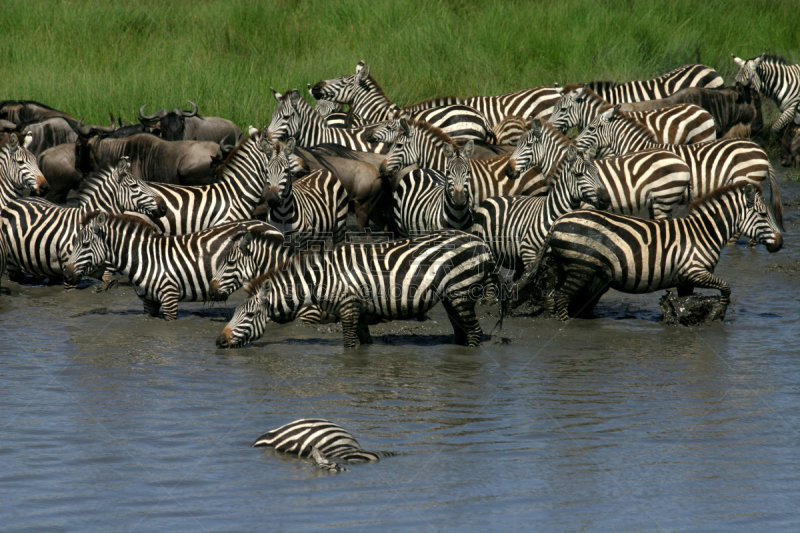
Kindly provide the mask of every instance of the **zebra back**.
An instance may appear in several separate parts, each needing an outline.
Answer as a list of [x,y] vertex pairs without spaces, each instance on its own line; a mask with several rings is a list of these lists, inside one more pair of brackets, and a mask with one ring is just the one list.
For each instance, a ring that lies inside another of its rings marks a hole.
[[722,86],[724,83],[720,75],[713,68],[700,64],[690,64],[679,67],[652,79],[621,83],[602,81],[587,82],[586,87],[599,95],[603,99],[612,104],[658,99],[668,96],[681,89],[688,87],[698,87],[713,88]]
[[561,95],[561,89],[556,87],[546,87],[542,86],[519,90],[511,93],[495,96],[477,96],[469,98],[463,100],[463,104],[471,107],[477,110],[487,117],[492,128],[508,116],[517,116],[528,119],[533,118],[549,119],[554,105]]

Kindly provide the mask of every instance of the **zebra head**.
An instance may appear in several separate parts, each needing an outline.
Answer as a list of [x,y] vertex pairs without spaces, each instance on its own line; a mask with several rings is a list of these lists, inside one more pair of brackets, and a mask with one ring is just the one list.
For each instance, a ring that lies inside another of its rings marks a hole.
[[294,136],[299,132],[301,123],[301,117],[298,108],[298,103],[302,99],[297,89],[282,95],[271,88],[274,96],[278,103],[278,107],[273,113],[271,122],[267,130],[269,138],[274,142]]
[[[317,100],[327,100],[341,104],[350,104],[353,99],[353,91],[357,74],[352,74],[329,80],[318,81],[310,90],[311,95]],[[358,64],[363,65],[363,61]],[[367,75],[369,70],[367,66]]]
[[229,295],[243,286],[245,280],[253,279],[261,274],[263,260],[259,260],[256,248],[272,245],[282,247],[284,243],[283,235],[274,228],[268,231],[252,230],[243,225],[241,225],[236,235],[232,237],[228,251],[222,258],[217,266],[216,273],[210,283],[210,295],[213,300],[226,300]]
[[558,182],[563,181],[568,190],[571,198],[576,205],[582,202],[592,204],[597,210],[604,210],[608,208],[611,202],[610,196],[603,182],[595,165],[583,154],[579,154],[575,146],[571,144],[565,156],[565,164],[562,176],[556,178]]
[[470,194],[469,185],[471,176],[470,171],[469,158],[473,155],[474,145],[473,140],[469,140],[460,151],[449,144],[445,144],[444,149],[446,157],[445,172],[445,193],[453,207],[466,208],[470,205]]
[[607,149],[611,148],[615,136],[614,129],[614,122],[619,119],[617,114],[621,105],[617,105],[608,111],[597,116],[584,130],[575,140],[575,144],[578,149],[584,152],[592,150],[597,150],[597,152],[603,152]]
[[262,200],[266,200],[270,208],[277,208],[282,206],[290,199],[292,192],[292,184],[291,173],[292,161],[291,157],[295,147],[295,138],[289,138],[283,146],[276,142],[274,149],[270,147],[266,138],[262,137],[261,142],[262,149],[267,153],[269,160],[267,164],[265,188],[262,195]]
[[741,233],[764,245],[769,253],[774,253],[782,249],[783,241],[778,222],[772,210],[754,185],[749,184],[744,187],[746,206],[744,217],[740,218],[739,229]]
[[26,135],[24,144],[20,146],[19,139],[15,133],[9,133],[6,142],[1,149],[7,151],[8,163],[5,171],[7,180],[18,190],[27,189],[39,196],[44,195],[49,189],[49,185],[38,166],[36,157],[27,149],[32,141],[32,134]]
[[515,149],[509,158],[505,168],[505,172],[506,176],[512,179],[517,179],[524,172],[533,166],[543,159],[543,152],[544,148],[541,142],[542,130],[541,122],[534,117],[531,121],[531,128],[519,138]]
[[405,118],[400,118],[399,121],[400,130],[386,157],[380,166],[380,173],[384,176],[390,176],[405,167],[416,163],[419,158],[419,147],[415,141],[418,137],[417,132],[411,128]]
[[399,132],[401,131],[400,118],[396,118],[377,125],[367,134],[367,140],[372,143],[385,143],[388,145],[394,142]]
[[342,112],[342,105],[328,100],[317,100],[314,110],[322,117],[324,118],[334,113]]
[[216,343],[219,348],[227,348],[240,347],[246,345],[262,336],[268,323],[270,322],[269,311],[271,299],[271,282],[267,279],[263,280],[259,278],[250,282],[244,289],[251,296],[237,307],[232,318],[217,338]]
[[77,284],[84,276],[98,268],[104,263],[106,255],[105,229],[108,217],[104,211],[96,211],[86,215],[82,221],[77,233],[73,239],[73,248],[64,271],[65,280],[71,284]]
[[559,131],[564,132],[579,124],[580,120],[582,105],[585,101],[586,84],[579,89],[571,91],[561,96],[554,106],[554,110],[549,120]]
[[758,69],[764,59],[764,54],[756,58],[745,61],[732,54],[734,62],[739,66],[739,70],[736,75],[734,81],[745,87],[751,87],[757,91],[762,92],[762,81],[758,71]]
[[130,173],[130,160],[128,156],[122,156],[108,178],[113,185],[115,199],[121,211],[132,211],[141,213],[154,218],[158,218],[165,215],[167,211],[166,201],[159,195],[144,181]]

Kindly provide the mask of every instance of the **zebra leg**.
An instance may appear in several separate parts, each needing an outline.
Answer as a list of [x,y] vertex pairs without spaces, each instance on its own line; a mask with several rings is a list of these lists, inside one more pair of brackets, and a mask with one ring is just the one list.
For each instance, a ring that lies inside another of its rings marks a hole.
[[355,348],[360,340],[359,330],[360,312],[357,306],[352,304],[350,305],[345,305],[340,308],[340,317],[343,329],[344,343],[344,348]]
[[164,313],[164,319],[168,321],[177,320],[178,300],[178,296],[177,291],[170,289],[162,290],[160,295]]
[[720,319],[724,318],[726,310],[730,303],[730,298],[731,290],[729,285],[724,281],[718,278],[709,272],[703,271],[691,275],[688,280],[694,287],[701,288],[715,289],[719,290],[721,294],[720,302],[721,308]]
[[154,317],[158,317],[161,306],[161,302],[156,300],[152,300],[144,298],[142,298],[144,308],[144,312]]
[[360,344],[371,344],[373,343],[371,335],[369,331],[368,322],[367,317],[360,314],[356,328],[356,331]]
[[471,347],[476,347],[480,345],[482,336],[482,330],[480,326],[474,309],[476,302],[466,296],[457,298],[448,298],[441,300],[453,328],[455,337],[454,343]]
[[102,275],[102,284],[98,285],[93,289],[95,293],[98,293],[107,291],[114,286],[117,285],[118,281],[113,274],[113,270],[107,265]]

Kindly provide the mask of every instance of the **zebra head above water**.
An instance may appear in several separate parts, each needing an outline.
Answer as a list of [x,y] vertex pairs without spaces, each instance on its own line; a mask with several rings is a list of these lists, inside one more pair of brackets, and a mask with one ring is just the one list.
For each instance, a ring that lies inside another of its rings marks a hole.
[[4,139],[0,138],[0,178],[17,190],[27,189],[39,196],[46,194],[49,189],[49,185],[38,166],[36,157],[27,149],[27,145],[32,141],[32,135],[25,136],[25,144],[20,144],[18,134],[11,132]]
[[73,248],[64,271],[64,279],[71,284],[77,284],[84,276],[93,271],[104,263],[106,255],[105,228],[108,217],[104,211],[96,211],[86,214],[81,222],[81,226],[73,240]]
[[575,126],[580,122],[580,118],[582,105],[585,101],[587,88],[584,84],[581,88],[569,91],[563,94],[554,106],[554,110],[549,120],[559,131],[564,132]]
[[269,158],[266,170],[267,176],[264,190],[261,198],[266,201],[271,209],[282,207],[290,201],[292,193],[292,185],[291,172],[292,162],[291,158],[296,144],[294,138],[289,138],[284,145],[277,143],[272,148],[266,139],[262,137],[261,146]]
[[222,331],[216,341],[218,348],[234,348],[244,346],[261,337],[271,319],[269,313],[271,294],[271,284],[266,275],[249,282],[243,289],[250,297],[237,307],[232,318]]
[[734,81],[745,87],[752,87],[757,91],[762,92],[762,81],[760,76],[758,70],[765,56],[765,53],[756,58],[750,59],[745,61],[732,54],[734,62],[739,66],[739,70],[736,75]]
[[267,129],[269,140],[274,142],[286,139],[286,138],[296,136],[300,129],[301,121],[301,117],[298,108],[298,103],[302,98],[297,90],[293,90],[283,94],[279,93],[271,88],[271,90],[278,104],[278,108],[273,112],[272,119]]
[[[109,192],[113,198],[110,203],[119,207],[119,212],[130,211],[141,213],[154,218],[158,218],[166,215],[167,207],[163,198],[159,195],[143,180],[130,173],[131,166],[129,157],[123,155],[110,173],[99,178],[107,181],[106,186],[110,188]],[[86,179],[91,180],[92,176]]]

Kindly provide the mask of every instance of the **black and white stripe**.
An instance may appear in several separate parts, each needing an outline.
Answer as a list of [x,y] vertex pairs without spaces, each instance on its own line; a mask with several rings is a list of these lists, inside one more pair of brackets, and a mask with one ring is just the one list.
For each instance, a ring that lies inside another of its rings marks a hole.
[[75,246],[69,258],[66,270],[67,278],[76,279],[105,263],[129,278],[137,295],[143,301],[144,311],[152,316],[157,316],[162,305],[165,320],[176,320],[178,301],[210,301],[210,283],[221,260],[227,256],[234,235],[240,232],[242,227],[249,228],[268,225],[258,221],[232,222],[186,235],[168,236],[159,235],[153,228],[136,217],[108,214],[102,211],[95,211],[84,216]]
[[765,245],[770,253],[781,249],[783,240],[775,218],[761,196],[758,188],[750,184],[739,183],[725,187],[693,203],[686,218],[653,221],[594,211],[578,211],[562,216],[553,225],[547,243],[560,271],[560,283],[554,294],[554,302],[559,318],[566,321],[569,317],[569,305],[573,298],[593,305],[608,288],[628,293],[645,293],[677,286],[680,297],[691,293],[694,288],[718,289],[721,293],[721,305],[726,308],[730,300],[730,286],[713,275],[721,250],[732,236],[742,233]]
[[218,347],[242,346],[260,337],[269,321],[289,318],[301,307],[317,305],[325,312],[341,319],[345,347],[372,343],[368,327],[369,320],[421,319],[430,308],[441,300],[454,329],[456,343],[471,346],[480,345],[482,333],[475,312],[476,301],[483,296],[485,284],[496,278],[490,250],[480,238],[458,231],[451,230],[434,232],[423,236],[374,244],[343,244],[331,252],[299,254],[283,267],[264,277],[251,282],[250,293],[254,295],[238,307],[233,317],[217,340]]
[[735,81],[746,87],[751,87],[771,98],[777,103],[782,113],[772,127],[772,132],[779,136],[786,126],[790,123],[794,116],[795,110],[800,102],[800,64],[788,65],[783,57],[772,55],[762,54],[762,56],[744,61],[734,56],[734,60],[740,69],[736,75]]
[[298,245],[301,251],[313,241],[330,237],[335,245],[344,241],[348,206],[348,194],[340,180],[331,172],[323,169],[317,170],[298,180],[293,180],[291,173],[292,164],[291,159],[296,143],[291,137],[283,146],[276,144],[275,149],[265,146],[269,159],[266,170],[266,182],[264,193],[269,209],[268,221],[277,228],[294,244]]
[[395,228],[400,236],[406,237],[434,230],[449,229],[469,230],[472,224],[472,211],[470,199],[470,170],[469,159],[473,153],[473,142],[469,140],[462,150],[456,149],[448,144],[443,145],[448,157],[444,173],[428,169],[419,169],[411,171],[400,180],[394,193],[394,214]]
[[6,220],[5,229],[9,260],[8,265],[9,272],[24,271],[36,277],[62,277],[82,218],[88,213],[99,209],[111,212],[133,211],[156,218],[164,212],[164,201],[147,183],[131,174],[129,158],[123,157],[116,167],[94,173],[85,179],[78,196],[79,207],[62,207],[41,198],[21,198],[7,205],[0,214]]
[[37,163],[36,157],[20,143],[16,133],[0,134],[0,208],[21,196],[23,188],[41,195],[47,190],[48,185]]
[[771,205],[782,228],[782,210],[780,194],[774,172],[767,156],[760,146],[748,140],[734,139],[725,139],[687,145],[660,144],[656,142],[651,132],[639,124],[626,113],[619,111],[617,106],[611,110],[600,115],[579,135],[575,142],[579,149],[585,150],[595,147],[601,148],[608,147],[613,154],[620,155],[655,148],[669,151],[679,156],[689,167],[691,174],[690,192],[693,198],[701,197],[723,186],[736,182],[747,182],[760,185],[765,179],[769,180],[771,191]]
[[653,79],[620,83],[600,81],[587,82],[586,87],[611,104],[659,99],[668,96],[681,89],[688,87],[697,87],[712,88],[724,86],[724,82],[720,75],[712,68],[701,64],[689,64],[675,69]]
[[520,90],[506,94],[494,96],[476,96],[464,99],[462,103],[477,110],[487,117],[492,127],[497,125],[508,116],[518,116],[526,119],[535,118],[548,119],[553,111],[553,107],[561,95],[561,87],[545,87],[541,86]]

